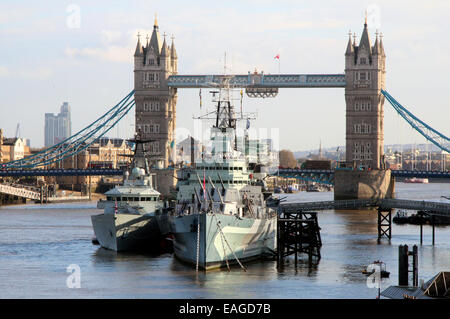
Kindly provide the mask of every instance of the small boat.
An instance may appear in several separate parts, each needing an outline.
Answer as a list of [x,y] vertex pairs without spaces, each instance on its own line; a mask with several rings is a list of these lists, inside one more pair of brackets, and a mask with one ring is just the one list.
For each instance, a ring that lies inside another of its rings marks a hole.
[[280,187],[275,187],[274,189],[274,193],[284,193],[283,189]]
[[[390,272],[386,271],[386,265],[384,262],[380,261],[374,261],[373,264],[381,265],[380,266],[380,274],[381,278],[388,278],[390,274]],[[363,269],[362,272],[362,274],[369,275],[373,274],[375,271],[375,269],[372,269],[372,271],[368,271],[367,269]]]
[[407,212],[408,211],[400,210],[398,211],[397,212],[395,216],[394,216],[392,221],[397,224],[403,224],[408,223],[409,219],[409,216]]
[[309,192],[321,192],[322,190],[322,189],[319,185],[315,184],[310,184],[309,186],[308,184],[306,191]]

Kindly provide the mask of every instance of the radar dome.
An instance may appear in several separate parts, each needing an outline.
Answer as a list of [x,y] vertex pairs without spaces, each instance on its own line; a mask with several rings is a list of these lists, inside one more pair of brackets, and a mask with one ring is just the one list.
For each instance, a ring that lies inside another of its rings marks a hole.
[[135,167],[134,169],[133,167],[132,174],[135,178],[136,177],[140,175],[140,169],[138,167]]

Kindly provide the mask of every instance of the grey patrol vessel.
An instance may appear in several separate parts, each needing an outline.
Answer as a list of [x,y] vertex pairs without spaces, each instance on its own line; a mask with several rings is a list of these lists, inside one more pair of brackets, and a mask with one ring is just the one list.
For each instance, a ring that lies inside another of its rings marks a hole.
[[105,193],[107,200],[100,200],[97,204],[97,208],[104,209],[103,214],[95,215],[91,216],[92,223],[95,235],[97,240],[102,247],[112,250],[119,251],[142,250],[158,250],[161,238],[160,223],[167,223],[167,218],[164,207],[164,202],[160,200],[160,193],[152,186],[152,176],[150,172],[143,145],[147,141],[142,141],[138,136],[133,140],[129,140],[136,143],[135,148],[135,153],[133,157],[131,175],[127,170],[124,174],[124,180],[123,185],[117,186]]
[[243,152],[238,151],[236,129],[237,118],[230,97],[230,88],[225,91],[221,89],[218,99],[215,99],[215,123],[211,129],[212,152],[209,158],[204,157],[179,172],[177,187],[178,193],[174,212],[169,218],[174,239],[173,247],[175,256],[181,260],[206,270],[223,267],[238,263],[243,267],[242,263],[249,260],[258,259],[276,249],[277,214],[275,210],[266,206],[261,180],[254,178],[261,173],[254,173],[249,164],[249,157]]

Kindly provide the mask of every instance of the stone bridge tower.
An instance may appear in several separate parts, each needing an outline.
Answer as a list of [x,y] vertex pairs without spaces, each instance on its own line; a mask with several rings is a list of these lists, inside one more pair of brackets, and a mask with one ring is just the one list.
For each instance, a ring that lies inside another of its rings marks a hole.
[[[173,38],[170,46],[167,45],[165,34],[162,40],[156,17],[151,37],[147,39],[145,46],[141,44],[139,35],[134,57],[135,109],[135,116],[136,132],[140,132],[142,139],[149,139],[153,141],[144,145],[149,155],[149,164],[154,167],[164,169],[176,162],[176,151],[174,131],[176,126],[176,112],[177,90],[168,87],[168,77],[177,73],[177,55]],[[169,188],[175,184],[174,172],[161,170],[156,170],[157,176],[157,186],[160,192],[167,195]]]
[[394,196],[395,182],[389,170],[385,170],[383,150],[384,146],[383,112],[384,98],[380,90],[385,88],[385,54],[381,37],[377,33],[375,42],[372,47],[369,37],[366,18],[362,35],[358,47],[354,38],[353,42],[350,34],[345,55],[345,70],[346,86],[345,90],[346,110],[346,161],[363,170],[335,170],[335,181],[334,196],[335,200],[350,199],[372,199],[389,198]]
[[366,19],[362,35],[358,47],[354,38],[353,43],[350,33],[345,57],[345,68],[346,86],[345,90],[346,110],[346,161],[355,163],[357,167],[365,169],[384,169],[384,160],[383,153],[384,142],[383,123],[384,113],[383,109],[384,101],[384,97],[381,93],[381,89],[385,89],[385,54],[381,36],[379,37],[377,32],[375,42],[373,46],[371,44],[367,26],[367,19]]

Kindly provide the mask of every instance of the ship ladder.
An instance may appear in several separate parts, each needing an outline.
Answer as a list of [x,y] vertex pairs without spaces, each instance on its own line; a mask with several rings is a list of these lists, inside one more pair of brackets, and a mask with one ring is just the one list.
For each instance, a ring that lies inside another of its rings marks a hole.
[[219,231],[219,232],[223,237],[223,238],[229,249],[233,254],[236,260],[240,266],[245,272],[246,270],[246,269],[236,255],[233,249],[232,249],[225,236],[220,225],[220,221],[218,220],[216,215],[213,212],[213,215],[216,219],[217,220],[217,224]]

